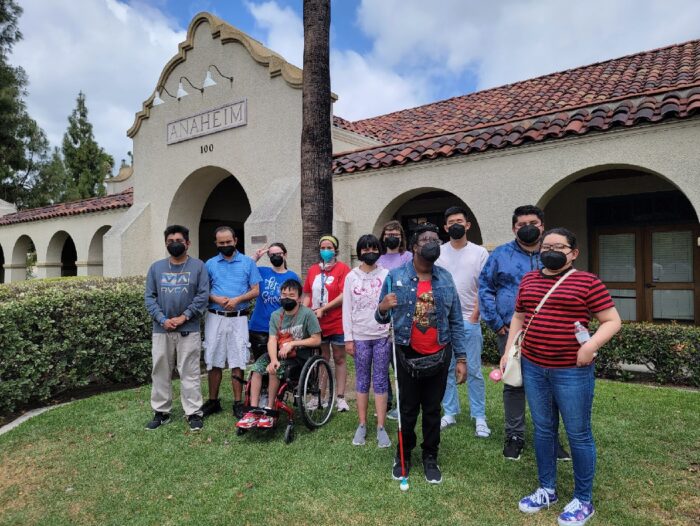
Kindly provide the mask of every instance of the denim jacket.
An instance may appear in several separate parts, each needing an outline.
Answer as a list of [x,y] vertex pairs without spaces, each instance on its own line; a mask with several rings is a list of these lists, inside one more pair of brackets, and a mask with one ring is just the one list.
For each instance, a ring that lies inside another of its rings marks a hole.
[[[432,288],[435,305],[437,321],[438,341],[441,346],[451,343],[455,357],[466,357],[466,336],[460,302],[452,276],[447,270],[434,265],[432,271]],[[394,325],[395,340],[398,345],[409,346],[417,297],[418,278],[413,264],[410,260],[405,265],[391,270],[383,285],[380,296],[380,302],[389,291],[389,286],[396,295],[398,303],[392,312]],[[384,324],[390,322],[390,312],[382,315],[377,307],[375,318],[378,323]]]
[[510,325],[515,307],[516,298],[520,282],[526,273],[535,270],[542,268],[538,252],[527,252],[521,248],[517,241],[513,240],[496,248],[489,257],[480,274],[478,294],[482,320],[493,330],[497,332],[505,325]]

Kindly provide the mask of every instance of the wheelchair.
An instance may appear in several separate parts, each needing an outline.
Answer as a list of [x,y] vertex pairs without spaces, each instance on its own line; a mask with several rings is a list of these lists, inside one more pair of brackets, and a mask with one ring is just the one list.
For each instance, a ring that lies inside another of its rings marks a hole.
[[[331,419],[335,397],[335,382],[330,364],[322,357],[320,348],[298,348],[296,358],[290,360],[278,390],[267,404],[271,409],[250,406],[250,392],[251,386],[250,377],[245,384],[244,411],[272,417],[274,430],[282,416],[286,414],[287,424],[284,435],[284,443],[289,444],[295,439],[295,408],[297,408],[304,424],[311,431],[326,424]],[[250,431],[261,429],[256,427],[248,428],[236,427],[236,435],[241,436]],[[261,393],[265,390],[268,376],[266,374],[263,378],[263,387]],[[274,393],[268,393],[268,397],[272,397]]]

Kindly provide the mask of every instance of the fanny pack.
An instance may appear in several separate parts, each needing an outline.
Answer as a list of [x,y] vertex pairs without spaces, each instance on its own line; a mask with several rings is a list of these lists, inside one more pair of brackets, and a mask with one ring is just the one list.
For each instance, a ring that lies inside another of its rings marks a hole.
[[446,364],[448,364],[451,358],[451,346],[448,345],[436,353],[429,355],[412,358],[406,357],[405,352],[401,352],[397,353],[399,357],[399,361],[402,366],[409,374],[412,378],[421,378],[430,377],[435,375],[442,371]]

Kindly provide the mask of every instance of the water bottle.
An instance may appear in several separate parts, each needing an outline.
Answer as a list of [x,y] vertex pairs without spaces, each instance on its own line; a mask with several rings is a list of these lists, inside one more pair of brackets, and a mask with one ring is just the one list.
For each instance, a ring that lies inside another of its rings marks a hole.
[[582,345],[588,341],[589,341],[591,337],[589,332],[586,327],[582,325],[578,320],[574,324],[574,328],[575,336],[579,344]]

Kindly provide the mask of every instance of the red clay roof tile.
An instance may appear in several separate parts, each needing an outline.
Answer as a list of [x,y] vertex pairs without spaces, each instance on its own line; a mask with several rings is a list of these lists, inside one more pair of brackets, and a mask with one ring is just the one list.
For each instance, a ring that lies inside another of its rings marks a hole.
[[106,196],[86,199],[65,203],[61,203],[44,207],[23,210],[18,212],[2,216],[0,216],[0,225],[5,225],[35,221],[97,212],[130,207],[133,203],[133,188],[129,188],[123,192]]
[[384,162],[374,166],[384,167],[405,162],[517,145],[527,142],[607,130],[617,126],[629,127],[646,122],[657,122],[670,118],[687,118],[700,112],[700,39],[561,72],[356,122],[334,117],[334,125],[380,141],[385,144],[334,156],[333,170],[335,174],[364,169],[372,156],[381,155]]

